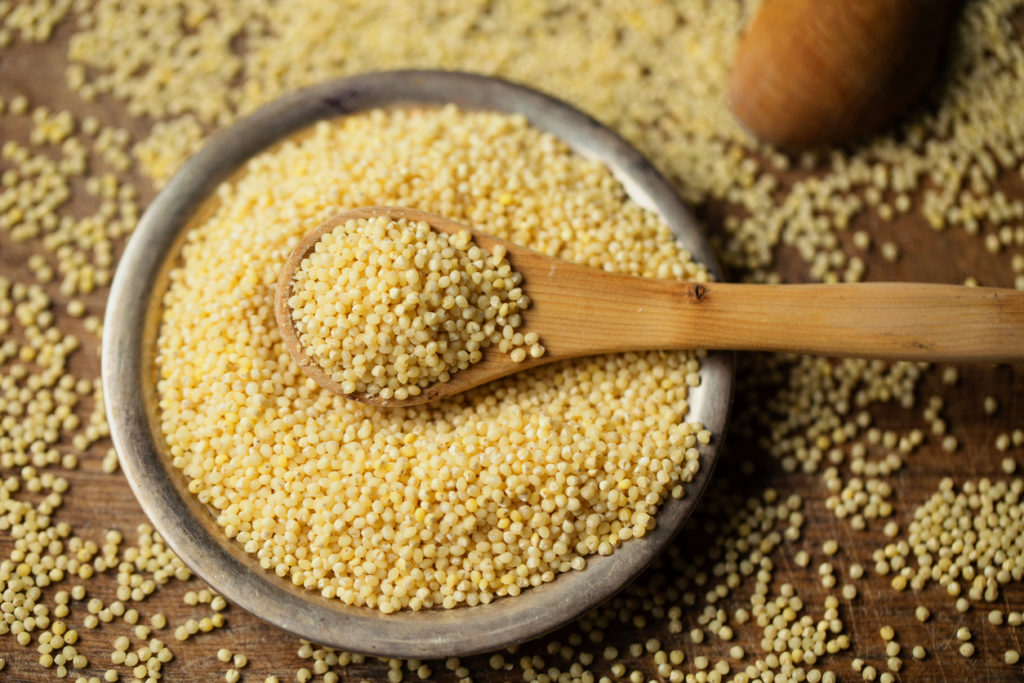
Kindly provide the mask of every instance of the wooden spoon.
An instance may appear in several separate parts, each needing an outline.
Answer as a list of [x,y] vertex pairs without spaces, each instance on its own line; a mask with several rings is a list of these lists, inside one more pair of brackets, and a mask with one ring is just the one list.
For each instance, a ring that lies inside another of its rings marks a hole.
[[734,115],[746,129],[766,141],[788,149],[828,145],[873,132],[906,110],[932,80],[949,27],[963,0],[769,0],[762,6],[740,43],[728,81],[728,96]]
[[[949,361],[1010,362],[1024,360],[1024,291],[936,284],[878,283],[777,285],[681,282],[614,274],[550,257],[477,231],[435,214],[398,207],[370,207],[343,212],[319,225],[296,246],[283,267],[276,290],[275,313],[286,347],[305,372],[327,390],[375,405],[393,407],[420,404],[449,396],[519,371],[570,358],[628,351],[690,349],[753,350],[920,361]],[[436,230],[452,234],[469,229],[477,245],[489,250],[502,243],[511,266],[523,275],[523,288],[533,302],[524,315],[524,331],[537,332],[547,352],[541,357],[518,363],[489,346],[480,362],[454,374],[448,382],[431,384],[420,395],[402,400],[342,392],[300,345],[288,303],[296,268],[324,233],[345,220],[381,216],[427,222]]]

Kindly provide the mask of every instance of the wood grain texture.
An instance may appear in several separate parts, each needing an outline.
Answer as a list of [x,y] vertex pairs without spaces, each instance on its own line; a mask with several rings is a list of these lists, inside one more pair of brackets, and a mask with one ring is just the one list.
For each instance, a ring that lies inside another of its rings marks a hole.
[[[800,538],[785,541],[768,556],[774,565],[773,592],[786,582],[796,588],[814,619],[820,617],[825,596],[836,592],[822,588],[816,566],[827,559],[820,547],[827,538],[839,541],[841,551],[831,559],[841,583],[853,582],[860,592],[856,599],[841,604],[839,612],[854,645],[849,651],[823,658],[817,665],[836,671],[840,681],[862,681],[850,664],[857,656],[884,672],[884,645],[878,634],[881,625],[893,625],[905,655],[899,681],[1020,681],[1023,668],[1002,663],[1003,650],[1023,647],[1024,629],[989,626],[985,617],[990,606],[979,602],[963,615],[954,609],[953,600],[935,584],[921,593],[893,591],[889,577],[874,575],[872,553],[889,542],[878,523],[859,533],[825,508],[826,490],[820,475],[788,471],[760,445],[754,415],[787,385],[783,374],[773,382],[745,386],[736,396],[736,424],[716,476],[718,482],[675,543],[675,550],[630,588],[627,599],[631,608],[648,610],[644,624],[613,618],[602,628],[604,641],[594,644],[577,624],[503,656],[508,664],[524,656],[539,656],[547,667],[570,667],[551,643],[566,646],[579,637],[575,650],[594,653],[594,671],[609,676],[609,664],[601,658],[604,645],[615,645],[629,669],[640,669],[648,680],[660,680],[650,654],[630,655],[628,645],[653,638],[686,652],[685,670],[692,670],[694,657],[725,658],[730,647],[739,644],[751,658],[762,654],[759,628],[748,622],[729,643],[711,637],[697,646],[688,636],[707,604],[703,597],[681,614],[681,632],[669,627],[669,618],[652,616],[650,609],[667,600],[674,577],[692,568],[708,552],[746,501],[772,486],[783,498],[794,492],[803,498],[805,521]],[[1010,367],[963,367],[956,385],[943,385],[938,365],[923,378],[914,408],[881,403],[870,410],[879,428],[900,431],[928,427],[920,415],[930,395],[945,396],[943,412],[961,445],[956,452],[945,452],[933,437],[892,477],[894,516],[904,527],[942,479],[1006,478],[999,463],[1007,454],[1022,461],[1022,450],[1002,453],[993,446],[996,435],[1024,423],[1024,374]],[[249,663],[242,671],[242,681],[262,681],[270,673],[294,681],[297,668],[313,666],[298,656],[298,640],[235,608],[227,609],[227,627],[177,643],[168,628],[153,634],[169,642],[177,657],[164,668],[164,681],[220,681],[228,667],[215,657],[221,647],[248,655]],[[896,264],[872,259],[868,273],[872,279],[959,282],[969,274],[986,273],[987,284],[1009,286],[1013,278],[1003,260],[994,265],[977,240],[958,232],[935,233],[915,217],[907,216],[891,224],[863,218],[854,226],[899,244],[908,256]],[[99,541],[107,528],[120,529],[132,543],[136,526],[146,521],[122,476],[102,473],[99,463],[110,443],[103,439],[82,454],[79,469],[66,473],[71,487],[55,519],[68,522],[82,538]],[[62,87],[66,30],[51,44],[22,46],[3,52],[0,94],[27,93],[35,103],[103,115],[104,120],[143,131],[146,126],[108,99],[87,105]],[[209,611],[183,602],[184,593],[204,586],[197,578],[184,583],[171,582],[136,606],[145,618],[160,611],[173,626]],[[0,637],[0,655],[7,660],[0,679],[14,683],[56,680],[54,669],[41,668],[35,647],[23,648],[8,634]],[[131,631],[119,620],[94,631],[82,630],[79,648],[94,664],[84,673],[102,677],[114,639]],[[20,282],[33,282],[25,261],[39,245],[14,242],[0,230],[0,274]],[[522,679],[522,669],[492,668],[488,655],[462,660],[474,681],[496,682]],[[84,347],[71,358],[76,374],[98,378],[98,338],[81,332]],[[388,664],[372,660],[335,669],[343,681],[387,680]],[[113,571],[87,581],[89,596],[112,601],[117,586]],[[994,606],[1007,610],[1024,610],[1024,585],[1009,583]],[[970,659],[959,657],[954,633],[961,625],[971,628],[978,653]],[[80,321],[66,317],[57,285],[47,285],[61,329],[80,330]],[[780,271],[792,282],[803,280],[805,268],[794,256],[779,254]],[[714,606],[730,612],[749,605],[749,583]],[[768,356],[745,354],[741,360],[741,377],[767,366]],[[436,680],[454,681],[456,676],[440,662],[429,662]],[[0,139],[25,139],[27,126],[0,128]],[[912,617],[915,606],[928,605],[933,618],[923,625]],[[76,603],[66,622],[78,626],[86,612],[85,603]],[[16,540],[0,531],[0,557],[8,557]],[[103,290],[86,298],[91,313],[102,313]],[[849,567],[857,562],[867,569],[863,580],[849,581]],[[930,654],[923,662],[905,654],[915,645],[924,645]],[[999,411],[989,416],[981,407],[985,395],[999,401]],[[799,549],[809,552],[813,563],[802,568],[793,559]],[[710,207],[707,216],[724,216],[729,207]],[[708,217],[709,230],[719,231],[722,219]],[[133,178],[148,199],[153,196],[140,178]],[[1009,188],[1014,196],[1024,197],[1019,182]],[[71,443],[61,442],[58,449],[71,453]],[[121,668],[121,680],[131,680],[129,671]]]

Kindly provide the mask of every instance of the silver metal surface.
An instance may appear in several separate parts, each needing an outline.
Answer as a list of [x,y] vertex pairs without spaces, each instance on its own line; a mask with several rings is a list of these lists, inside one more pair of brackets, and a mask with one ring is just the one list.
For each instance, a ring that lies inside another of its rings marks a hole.
[[644,538],[629,541],[609,556],[588,558],[587,569],[558,576],[555,581],[485,605],[385,615],[375,610],[347,606],[291,584],[262,568],[218,527],[210,512],[187,491],[185,476],[171,465],[158,427],[153,359],[160,301],[184,232],[209,205],[216,187],[256,153],[315,122],[375,107],[453,103],[464,108],[523,113],[535,127],[555,134],[579,153],[607,165],[637,203],[660,214],[694,255],[721,279],[720,269],[699,226],[667,181],[633,148],[608,129],[568,105],[528,88],[490,77],[455,72],[403,71],[369,74],[325,83],[275,102],[210,139],[202,151],[186,163],[145,212],[119,264],[107,307],[102,348],[102,377],[111,432],[126,477],[154,527],[189,567],[232,603],[285,630],[315,642],[350,651],[384,656],[434,658],[478,653],[525,641],[561,626],[607,599],[640,573],[665,547],[690,515],[710,477],[723,440],[732,398],[735,356],[713,352],[702,362],[701,385],[691,393],[689,420],[701,421],[715,435],[711,444],[701,450],[701,469],[681,500],[668,500],[657,515],[657,527]]

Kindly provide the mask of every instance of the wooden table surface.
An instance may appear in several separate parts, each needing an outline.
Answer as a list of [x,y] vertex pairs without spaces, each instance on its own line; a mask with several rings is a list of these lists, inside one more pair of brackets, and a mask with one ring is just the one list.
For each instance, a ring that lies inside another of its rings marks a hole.
[[[838,614],[851,644],[847,650],[820,658],[815,667],[834,671],[840,680],[861,680],[851,663],[858,657],[881,673],[886,670],[885,643],[878,632],[883,625],[894,626],[904,662],[897,680],[1023,680],[1024,666],[1004,664],[1003,651],[1024,649],[1023,627],[990,625],[989,609],[1024,610],[1024,587],[1014,581],[1002,587],[995,602],[971,601],[969,611],[958,612],[953,598],[934,582],[921,591],[892,589],[892,575],[876,574],[874,552],[893,541],[884,534],[885,520],[871,520],[862,531],[827,510],[828,492],[822,473],[791,472],[761,444],[743,435],[754,431],[754,418],[793,376],[782,364],[773,379],[762,371],[777,361],[751,353],[740,360],[740,375],[765,379],[758,387],[742,383],[734,407],[734,424],[712,486],[695,516],[678,535],[674,549],[603,612],[603,640],[591,642],[591,624],[576,624],[503,655],[505,665],[484,654],[462,660],[474,680],[523,680],[522,656],[533,656],[538,674],[554,668],[567,673],[583,652],[596,655],[587,668],[597,677],[613,673],[602,653],[605,645],[617,645],[628,672],[639,669],[641,680],[662,680],[652,653],[631,654],[628,646],[657,638],[666,650],[679,648],[687,654],[681,670],[695,673],[697,657],[730,661],[734,673],[761,656],[762,628],[752,622],[737,626],[731,643],[709,636],[696,645],[689,635],[708,603],[702,588],[694,605],[683,605],[678,627],[666,610],[678,597],[670,586],[694,566],[710,572],[709,557],[722,555],[721,540],[735,534],[735,513],[750,500],[764,500],[766,489],[775,489],[781,502],[798,493],[804,522],[797,535],[784,536],[768,554],[772,566],[771,597],[791,583],[815,622],[822,617],[826,595],[840,597]],[[915,510],[935,492],[942,478],[951,476],[957,484],[981,478],[1013,479],[1001,469],[1004,457],[1024,457],[1021,447],[1004,453],[995,447],[996,435],[1024,427],[1024,371],[1007,367],[961,367],[955,384],[943,383],[944,366],[926,369],[913,408],[881,403],[870,407],[876,425],[902,433],[930,427],[923,413],[930,396],[943,396],[942,413],[959,445],[952,453],[941,448],[941,439],[930,435],[889,480],[893,515],[903,539]],[[287,681],[312,662],[299,656],[300,640],[229,606],[224,627],[179,643],[173,636],[174,625],[210,614],[209,605],[186,605],[184,594],[204,588],[200,578],[168,583],[135,607],[145,617],[162,612],[171,626],[154,634],[167,642],[176,656],[163,670],[164,681],[222,680],[229,667],[215,656],[222,647],[248,657],[240,679],[259,682],[272,673]],[[869,264],[868,279],[958,282],[984,272],[987,285],[1013,286],[1008,258],[988,255],[980,241],[959,231],[932,232],[915,215],[889,223],[867,215],[856,226],[900,245],[903,257],[894,263],[875,258]],[[122,531],[129,546],[146,520],[121,473],[105,474],[100,466],[110,441],[103,439],[79,454],[79,467],[63,473],[71,485],[55,518],[69,523],[78,537],[100,541],[108,528]],[[0,53],[0,97],[23,92],[34,103],[91,114],[141,135],[148,127],[110,98],[87,104],[64,86],[64,36],[57,39],[46,44],[18,45]],[[120,619],[95,630],[84,629],[85,603],[75,603],[66,621],[80,632],[78,648],[91,662],[84,675],[100,677],[109,666],[113,639],[130,631]],[[0,681],[35,681],[56,678],[56,669],[41,667],[35,641],[23,648],[10,633],[0,636],[0,654],[6,661]],[[71,367],[78,377],[98,378],[98,338],[63,312],[67,300],[53,284],[46,285],[60,329],[78,334],[84,345],[72,358]],[[19,242],[0,229],[0,274],[17,282],[35,282],[26,262],[40,250],[38,241]],[[390,664],[370,658],[333,669],[342,680],[386,680]],[[117,583],[111,571],[85,581],[89,596],[113,601]],[[732,615],[737,608],[749,606],[754,582],[749,578],[717,605]],[[0,116],[0,140],[27,138],[27,117]],[[804,264],[784,249],[779,252],[780,271],[794,280],[806,279]],[[968,659],[958,654],[957,628],[969,627],[977,653]],[[711,232],[721,231],[724,214],[720,206],[698,207]],[[82,297],[90,314],[102,315],[106,288]],[[824,588],[818,566],[827,559],[834,566],[837,585]],[[453,680],[456,673],[440,661],[428,663],[434,679]],[[145,204],[155,192],[143,179],[130,175]],[[15,540],[0,531],[0,561],[11,554]],[[85,211],[90,199],[77,196],[63,211]],[[923,624],[913,617],[916,606],[926,605],[933,616]],[[740,644],[746,653],[742,664],[728,658],[729,649]],[[830,538],[838,542],[838,554],[827,558],[821,545]],[[982,407],[984,396],[994,397],[1000,408],[990,416]],[[840,596],[843,584],[855,585],[858,596],[849,601]],[[850,579],[849,568],[857,562],[866,569],[862,578]],[[909,656],[915,644],[928,650],[923,662]],[[0,477],[17,477],[17,468],[0,468]],[[71,442],[57,445],[62,454],[76,452]],[[52,607],[54,588],[48,588],[41,599]],[[800,550],[810,554],[807,567],[796,561]],[[121,681],[133,678],[129,668],[120,666]],[[86,400],[77,411],[86,417],[92,406]],[[787,524],[780,521],[771,528],[783,535]],[[1011,192],[1024,198],[1019,178]],[[638,611],[647,615],[643,622],[631,618]],[[405,680],[418,677],[405,666]],[[0,375],[11,366],[0,364]]]

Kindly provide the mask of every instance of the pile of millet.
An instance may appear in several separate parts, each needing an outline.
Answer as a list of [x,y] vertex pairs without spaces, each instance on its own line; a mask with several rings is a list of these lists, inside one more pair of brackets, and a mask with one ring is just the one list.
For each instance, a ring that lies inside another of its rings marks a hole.
[[[411,206],[474,225],[477,230],[584,263],[613,244],[622,251],[618,269],[704,280],[707,276],[659,218],[632,202],[605,167],[576,155],[558,140],[533,128],[520,116],[446,108],[375,110],[324,123],[249,161],[243,175],[217,189],[219,205],[208,219],[191,229],[164,297],[156,360],[161,429],[174,464],[189,478],[189,489],[215,512],[218,523],[268,570],[326,596],[386,611],[484,603],[554,579],[558,573],[584,568],[588,554],[605,554],[654,527],[656,510],[668,497],[679,497],[699,466],[699,446],[712,438],[700,425],[686,422],[689,389],[700,383],[698,356],[693,352],[632,354],[588,358],[518,374],[435,405],[399,410],[379,409],[330,394],[304,375],[286,352],[273,316],[275,286],[285,257],[300,238],[339,209],[367,205]],[[379,224],[360,237],[384,247],[402,237]],[[361,293],[369,274],[336,274]],[[494,278],[516,284],[507,265],[498,263]],[[572,238],[575,224],[596,228],[585,240]],[[510,303],[523,298],[515,286],[506,289]],[[449,247],[472,249],[464,236]],[[516,345],[514,324],[502,328]]]
[[449,380],[451,375],[481,360],[486,349],[493,345],[516,362],[544,354],[536,333],[517,331],[530,300],[521,287],[522,275],[511,268],[501,244],[492,253],[475,245],[468,229],[453,235],[438,231],[426,222],[378,216],[345,220],[322,235],[296,267],[287,303],[299,344],[343,393],[401,400],[419,395],[424,387]]

